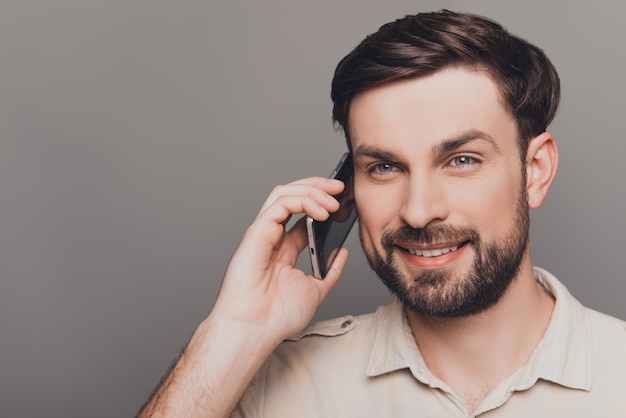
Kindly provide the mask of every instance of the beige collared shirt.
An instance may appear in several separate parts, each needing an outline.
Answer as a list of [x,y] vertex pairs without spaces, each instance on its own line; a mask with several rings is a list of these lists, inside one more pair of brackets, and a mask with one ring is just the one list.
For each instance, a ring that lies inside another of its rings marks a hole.
[[536,279],[556,298],[556,306],[546,333],[527,364],[494,388],[471,414],[448,386],[429,371],[414,340],[401,304],[397,301],[379,308],[373,313],[355,317],[344,317],[315,324],[281,344],[259,372],[232,415],[236,417],[410,417],[626,417],[626,323],[582,306],[554,276],[544,270],[535,268]]

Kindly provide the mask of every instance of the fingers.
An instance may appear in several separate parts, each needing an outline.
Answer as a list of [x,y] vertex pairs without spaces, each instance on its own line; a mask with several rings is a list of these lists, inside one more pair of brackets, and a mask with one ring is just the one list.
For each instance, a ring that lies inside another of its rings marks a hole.
[[333,199],[330,195],[326,195],[329,197],[317,198],[306,196],[283,196],[278,199],[257,217],[257,220],[267,220],[279,224],[284,224],[294,214],[303,213],[317,220],[322,221],[328,218],[329,213],[336,211],[339,205],[337,201]]
[[343,190],[344,184],[339,180],[316,176],[294,181],[285,185],[279,185],[274,188],[266,200],[261,210],[262,211],[274,202],[277,197],[287,194],[291,194],[299,189],[301,194],[307,194],[315,189],[319,189],[329,194],[334,195],[339,193]]
[[[285,234],[285,225],[293,214],[303,213],[319,221],[327,219],[330,213],[334,212],[339,208],[339,204],[333,196],[343,191],[344,185],[341,181],[318,177],[305,178],[289,184],[275,187],[263,206],[254,223],[248,228],[245,238],[242,243],[244,247],[256,248],[257,254],[269,257],[272,251],[283,244],[284,239],[295,240],[296,253],[288,252],[289,258],[297,259],[298,255],[306,245],[306,234],[303,221],[299,227],[289,234]],[[288,247],[295,245],[290,240]]]
[[259,213],[258,217],[266,216],[276,222],[281,223],[288,219],[289,215],[297,213],[304,213],[316,219],[323,220],[328,216],[328,211],[332,212],[338,209],[338,203],[332,196],[341,192],[344,186],[342,181],[319,177],[313,177],[300,180],[288,184],[275,187],[266,200]]
[[284,335],[302,327],[310,320],[315,310],[340,278],[347,258],[347,250],[340,250],[324,280],[318,280],[296,267],[298,256],[307,245],[306,218],[302,218],[287,232],[284,223],[294,214],[305,214],[322,221],[339,208],[339,202],[332,196],[340,193],[344,187],[343,182],[320,178],[310,178],[275,188],[268,198],[257,218],[247,230],[241,243],[230,262],[218,298],[221,315],[243,321],[252,321],[255,326],[262,324],[264,329],[270,329],[277,334]]

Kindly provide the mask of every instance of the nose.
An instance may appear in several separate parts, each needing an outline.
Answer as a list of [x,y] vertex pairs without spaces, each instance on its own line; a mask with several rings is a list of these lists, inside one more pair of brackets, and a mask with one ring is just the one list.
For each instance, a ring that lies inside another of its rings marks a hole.
[[425,227],[430,224],[445,220],[448,216],[449,212],[449,208],[446,196],[444,184],[436,176],[412,175],[407,183],[407,189],[405,193],[405,197],[400,212],[400,216],[406,224],[416,229]]

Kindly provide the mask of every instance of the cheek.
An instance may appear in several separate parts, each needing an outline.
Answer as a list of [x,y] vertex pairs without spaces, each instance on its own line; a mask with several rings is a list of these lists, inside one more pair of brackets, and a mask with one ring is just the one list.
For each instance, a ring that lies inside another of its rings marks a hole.
[[510,176],[502,175],[500,176],[491,176],[457,194],[458,199],[456,205],[464,211],[471,218],[470,223],[480,226],[487,235],[496,235],[505,228],[509,228],[511,220],[516,214],[517,207],[521,185],[521,176]]
[[359,218],[361,236],[365,245],[369,242],[378,243],[381,235],[384,230],[397,219],[399,210],[399,198],[393,187],[388,185],[382,186],[363,185],[356,181],[355,184],[355,201],[359,214]]

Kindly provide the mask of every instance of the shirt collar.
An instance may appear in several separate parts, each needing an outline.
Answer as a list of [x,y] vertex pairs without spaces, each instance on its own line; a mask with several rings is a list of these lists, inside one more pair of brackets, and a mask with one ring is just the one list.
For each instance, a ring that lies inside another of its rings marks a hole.
[[536,280],[550,293],[555,297],[556,302],[549,326],[527,365],[516,373],[516,389],[521,390],[529,388],[539,379],[547,380],[571,388],[590,391],[592,382],[592,346],[591,325],[586,309],[572,296],[564,285],[558,281],[556,277],[545,270],[535,267],[534,271]]
[[[528,363],[512,376],[513,390],[524,390],[530,388],[539,378],[575,389],[590,390],[592,374],[591,345],[591,333],[589,319],[585,309],[554,276],[542,269],[534,268],[536,279],[557,301],[546,333],[532,355]],[[417,379],[428,385],[440,387],[444,384],[429,371],[417,346],[401,303],[395,299],[392,303],[379,309],[376,315],[375,337],[367,369],[367,376],[376,376],[402,369],[408,368]]]
[[409,369],[416,378],[426,384],[431,384],[433,376],[428,369],[418,348],[406,317],[402,303],[394,298],[392,303],[379,309],[376,314],[375,336],[367,370],[367,376],[372,377],[403,369]]

